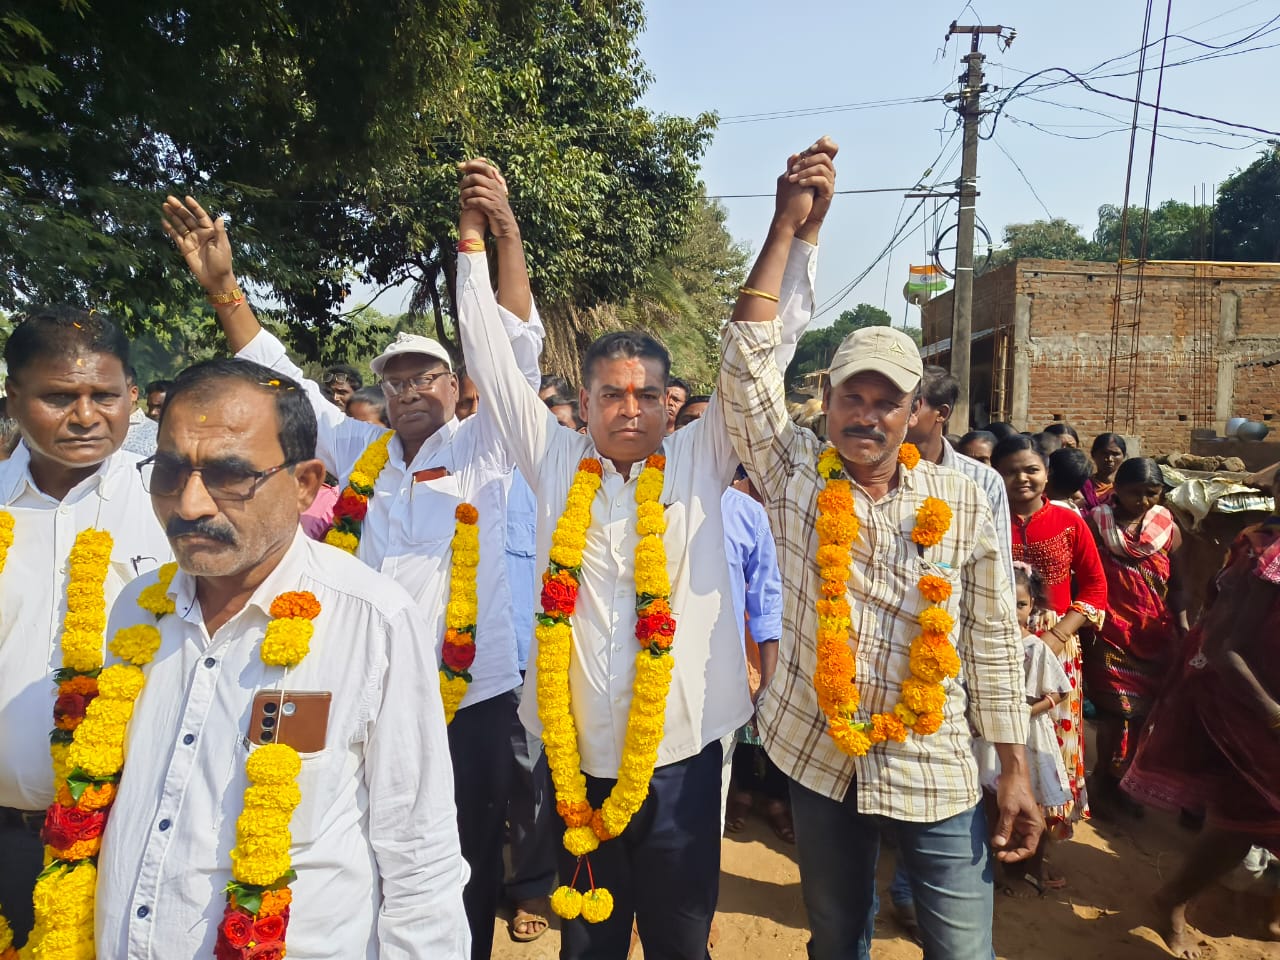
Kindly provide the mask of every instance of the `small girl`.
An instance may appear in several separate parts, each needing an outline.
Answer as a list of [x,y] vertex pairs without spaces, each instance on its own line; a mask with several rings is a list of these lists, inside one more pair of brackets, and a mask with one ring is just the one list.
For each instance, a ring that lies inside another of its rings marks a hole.
[[[1004,881],[1001,886],[1006,894],[1017,897],[1029,895],[1020,882],[1024,881],[1038,893],[1066,885],[1062,879],[1047,879],[1044,868],[1045,858],[1051,832],[1059,835],[1071,809],[1072,795],[1050,712],[1067,697],[1071,688],[1065,672],[1054,653],[1031,629],[1033,618],[1044,611],[1043,585],[1031,567],[1021,562],[1014,564],[1017,615],[1023,638],[1025,691],[1031,714],[1026,750],[1031,787],[1046,820],[1046,828],[1033,858],[1020,863],[1003,865]],[[975,747],[988,817],[997,819],[996,790],[1000,767],[994,744],[976,738]]]

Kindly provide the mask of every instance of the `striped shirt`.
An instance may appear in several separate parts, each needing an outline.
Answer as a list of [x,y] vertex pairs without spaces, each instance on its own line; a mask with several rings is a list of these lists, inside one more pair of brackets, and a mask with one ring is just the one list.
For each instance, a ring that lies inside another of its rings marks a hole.
[[[733,443],[764,500],[776,538],[784,586],[783,628],[777,673],[758,705],[758,723],[769,757],[790,777],[822,795],[842,800],[856,776],[858,812],[914,822],[936,822],[970,809],[981,797],[969,722],[987,741],[1025,744],[1030,719],[1023,689],[1022,650],[1010,583],[987,496],[962,473],[922,461],[914,470],[899,468],[898,487],[877,501],[854,483],[854,500],[862,531],[854,545],[849,599],[853,608],[861,719],[893,708],[908,667],[908,647],[919,631],[917,617],[926,604],[915,586],[923,572],[947,577],[955,587],[945,606],[958,623],[951,636],[963,662],[960,682],[948,681],[943,727],[933,735],[877,745],[863,758],[848,757],[829,738],[813,685],[820,580],[816,563],[819,478],[815,462],[825,443],[788,419],[782,376],[773,357],[780,330],[776,323],[729,323],[724,336],[725,357],[718,386]],[[955,517],[940,545],[922,551],[909,539],[917,509],[928,495],[947,501]]]

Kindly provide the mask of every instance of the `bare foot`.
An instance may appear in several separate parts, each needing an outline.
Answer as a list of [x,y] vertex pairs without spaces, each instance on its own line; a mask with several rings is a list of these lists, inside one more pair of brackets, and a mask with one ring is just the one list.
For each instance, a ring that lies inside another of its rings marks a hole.
[[1159,892],[1156,896],[1156,906],[1161,916],[1167,918],[1160,930],[1172,955],[1185,960],[1195,960],[1203,956],[1195,937],[1186,923],[1186,903],[1172,903]]

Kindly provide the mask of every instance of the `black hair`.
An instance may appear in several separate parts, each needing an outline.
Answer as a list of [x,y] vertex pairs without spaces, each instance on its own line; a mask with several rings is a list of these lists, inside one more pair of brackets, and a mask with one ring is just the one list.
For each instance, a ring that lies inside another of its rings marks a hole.
[[1051,453],[1048,459],[1049,480],[1047,485],[1061,497],[1069,497],[1080,491],[1093,472],[1093,467],[1087,454],[1078,448],[1063,447]]
[[354,366],[344,363],[329,365],[323,370],[322,381],[326,385],[338,376],[342,376],[353,389],[359,389],[363,387],[364,383],[362,375]]
[[542,376],[539,390],[541,391],[550,388],[554,388],[556,396],[570,396],[576,392],[566,378],[558,375],[550,374],[546,374]]
[[149,396],[152,393],[159,392],[167,394],[169,390],[173,388],[173,381],[169,379],[159,379],[146,384],[145,395]]
[[381,388],[376,386],[367,386],[356,389],[348,400],[348,409],[354,403],[366,403],[379,411],[381,420],[384,425],[389,425],[387,413],[387,397]]
[[1151,458],[1137,457],[1124,461],[1117,471],[1114,482],[1115,487],[1126,485],[1147,485],[1164,487],[1164,481],[1163,474],[1157,462]]
[[930,365],[925,367],[918,391],[918,395],[935,410],[945,406],[950,410],[954,409],[959,396],[960,388],[958,380],[942,367]]
[[1032,602],[1033,609],[1045,606],[1045,591],[1043,579],[1033,568],[1026,564],[1019,563],[1014,565],[1014,581],[1015,591],[1018,586],[1022,586],[1026,588]]
[[1037,450],[1046,460],[1055,452],[1063,447],[1060,435],[1042,432],[1031,436]]
[[4,346],[4,359],[10,376],[16,376],[38,358],[61,358],[80,353],[106,354],[116,357],[127,375],[131,369],[129,341],[113,322],[97,311],[85,311],[65,305],[33,307],[16,316],[17,323]]
[[701,403],[709,403],[712,399],[711,395],[694,395],[688,397],[684,404],[684,406]]
[[582,359],[583,384],[589,387],[593,379],[594,367],[598,360],[623,358],[654,359],[661,363],[664,383],[670,384],[670,355],[662,343],[649,334],[638,330],[625,330],[606,334],[596,339],[588,348]]
[[996,437],[997,441],[1002,440],[1010,436],[1016,435],[1018,432],[1010,423],[997,421],[988,424],[985,429]]
[[967,433],[960,438],[956,445],[958,448],[976,442],[983,442],[991,444],[993,449],[998,439],[993,432],[985,430],[975,430]]
[[675,387],[683,389],[687,397],[691,392],[691,388],[687,381],[679,377],[668,376],[667,385],[668,389]]
[[1127,447],[1124,440],[1119,434],[1111,432],[1105,432],[1096,436],[1091,446],[1090,453],[1096,455],[1110,445],[1114,444],[1120,449],[1121,453],[1127,455]]
[[577,399],[572,397],[560,395],[555,395],[545,399],[545,404],[548,409],[559,406],[570,406],[575,417],[578,417],[579,403]]
[[227,381],[238,381],[252,385],[274,396],[278,428],[278,440],[287,462],[296,463],[316,458],[317,420],[309,400],[297,382],[262,365],[243,359],[220,358],[192,365],[178,375],[166,397],[166,402],[159,421],[161,426],[178,399],[189,392],[216,395],[215,385]]
[[1071,436],[1079,445],[1079,436],[1076,430],[1069,424],[1065,422],[1057,422],[1049,424],[1045,427],[1043,432],[1060,436]]
[[1028,435],[1016,433],[999,440],[992,453],[991,460],[992,466],[996,467],[1001,461],[1020,452],[1029,451],[1034,453],[1044,461],[1044,456],[1036,446],[1033,439]]

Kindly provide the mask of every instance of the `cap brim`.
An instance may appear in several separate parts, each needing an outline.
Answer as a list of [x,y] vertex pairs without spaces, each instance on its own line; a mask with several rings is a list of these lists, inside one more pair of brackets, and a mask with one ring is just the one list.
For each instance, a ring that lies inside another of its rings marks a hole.
[[905,392],[914,391],[922,379],[922,374],[894,365],[854,360],[828,372],[829,382],[834,386],[859,373],[870,372],[879,374],[890,380],[899,389]]
[[370,362],[370,367],[376,375],[381,376],[387,362],[394,357],[417,355],[426,357],[443,363],[449,371],[453,373],[452,359],[424,350],[405,349],[381,354]]

